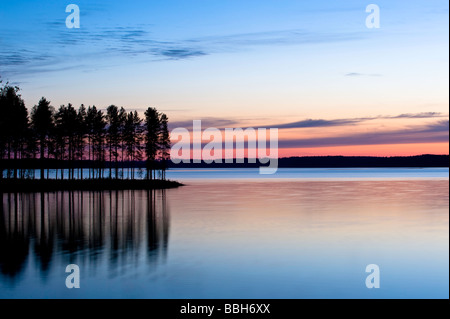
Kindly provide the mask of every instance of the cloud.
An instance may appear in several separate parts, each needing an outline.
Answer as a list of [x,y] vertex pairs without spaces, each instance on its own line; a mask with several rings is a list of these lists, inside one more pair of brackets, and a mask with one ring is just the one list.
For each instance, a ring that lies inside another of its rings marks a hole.
[[363,39],[367,33],[348,32],[350,33],[331,33],[315,32],[298,29],[292,29],[290,30],[284,30],[268,31],[249,33],[235,34],[220,36],[214,36],[198,38],[189,40],[189,42],[207,44],[211,46],[231,46],[235,47],[244,46],[279,45],[291,45],[306,44],[330,42],[338,42]]
[[428,118],[441,117],[445,117],[447,116],[439,112],[421,112],[423,113],[418,113],[412,114],[410,113],[398,115],[399,116],[389,117],[390,118],[396,119],[401,118]]
[[29,60],[25,54],[16,53],[10,54],[8,54],[0,53],[0,62],[3,66],[14,65],[21,65],[27,63]]
[[[240,123],[240,122],[236,120],[231,120],[223,119],[212,117],[209,117],[205,118],[198,119],[196,120],[201,120],[202,128],[202,129],[211,128],[217,128],[219,129],[237,127]],[[193,120],[187,120],[183,121],[169,122],[169,126],[170,130],[177,128],[185,128],[189,130],[192,130],[193,122]]]
[[[279,148],[308,148],[331,147],[356,146],[371,145],[385,145],[408,144],[431,143],[449,143],[449,120],[440,120],[433,123],[425,125],[417,125],[408,127],[403,129],[389,130],[383,129],[371,132],[347,134],[339,136],[334,136],[315,138],[283,139],[279,139]],[[202,129],[209,127],[220,127],[217,124],[230,124],[225,126],[231,126],[238,123],[234,121],[228,121],[224,119],[222,123],[217,119],[211,119],[211,122],[206,121],[202,123]],[[192,129],[192,121],[186,121],[184,122],[176,122],[176,127],[183,127],[191,131]]]
[[383,75],[379,74],[368,74],[362,73],[353,72],[345,74],[346,77],[362,77],[366,76],[373,77],[379,77]]
[[[105,66],[110,57],[141,57],[144,61],[176,60],[191,59],[224,52],[231,53],[253,47],[264,46],[275,46],[304,45],[317,43],[350,41],[362,39],[367,36],[367,33],[322,33],[296,29],[212,36],[164,41],[156,39],[151,32],[151,25],[139,25],[108,27],[84,27],[80,29],[65,29],[65,19],[60,19],[46,22],[38,42],[36,39],[4,38],[7,43],[3,47],[9,49],[0,49],[0,64],[4,73],[29,73],[39,69],[44,65],[52,65],[55,70],[63,69],[68,65],[78,63],[81,59],[87,70],[96,69],[101,65]],[[47,68],[41,72],[50,72]]]
[[349,73],[344,76],[354,77],[358,76],[362,76],[364,74],[358,73],[356,73],[352,72],[354,73]]
[[[203,56],[209,53],[187,41],[160,41],[152,39],[150,33],[145,26],[131,27],[97,28],[90,30],[86,28],[76,29],[66,29],[63,21],[46,22],[46,36],[42,37],[39,45],[26,42],[21,43],[22,48],[11,51],[11,46],[6,52],[6,46],[0,49],[0,71],[11,74],[23,73],[48,72],[66,69],[70,65],[75,64],[80,65],[79,60],[83,61],[84,68],[88,70],[106,64],[109,57],[149,57],[156,61],[163,59],[168,60],[180,60]],[[53,67],[48,68],[49,64]]]
[[[392,116],[361,117],[357,118],[341,119],[333,119],[329,120],[321,119],[308,119],[300,121],[288,123],[263,126],[255,126],[252,128],[264,128],[268,129],[271,128],[286,129],[309,128],[321,128],[343,126],[354,125],[368,121],[380,119],[402,119],[400,118],[411,119],[441,118],[449,116],[438,112],[426,112],[422,113],[418,113],[404,114]],[[244,129],[249,127],[246,126],[242,126],[243,119],[236,120],[234,119],[225,119],[213,117],[197,118],[196,120],[202,120],[202,128],[216,128],[220,129],[229,128],[241,127]],[[191,130],[192,128],[193,120],[186,120],[182,121],[169,122],[170,129],[179,128],[184,128]],[[186,112],[186,109],[181,111]]]
[[296,128],[312,128],[329,127],[340,126],[353,125],[368,121],[380,119],[416,119],[435,118],[448,117],[448,115],[445,115],[439,112],[422,112],[424,113],[419,113],[403,114],[395,116],[384,116],[368,117],[364,117],[345,119],[334,119],[330,120],[320,119],[309,119],[295,122],[280,124],[265,126],[263,128],[293,129]]
[[167,49],[169,50],[164,50],[160,51],[161,55],[169,58],[177,60],[180,59],[184,59],[192,57],[197,57],[202,56],[207,54],[205,52],[193,49]]
[[270,128],[270,127],[282,129],[302,128],[325,127],[337,126],[352,125],[361,121],[358,119],[344,119],[326,120],[320,119],[316,120],[310,119],[289,123],[270,126],[264,128]]
[[322,147],[347,146],[368,145],[405,144],[430,143],[449,142],[449,120],[441,120],[431,124],[420,126],[416,126],[405,129],[395,130],[387,130],[365,133],[351,134],[339,136],[316,138],[281,140],[279,143],[280,148],[299,148],[303,147],[307,148]]

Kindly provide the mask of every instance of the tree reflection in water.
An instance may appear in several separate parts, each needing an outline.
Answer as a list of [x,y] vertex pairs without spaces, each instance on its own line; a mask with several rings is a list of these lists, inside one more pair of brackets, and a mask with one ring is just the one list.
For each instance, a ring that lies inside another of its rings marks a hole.
[[69,192],[20,194],[3,194],[3,203],[0,207],[0,273],[4,280],[15,281],[21,277],[29,259],[33,258],[42,277],[46,276],[58,256],[64,256],[69,263],[88,264],[92,269],[98,263],[106,260],[112,275],[118,270],[130,265],[138,265],[138,260],[144,257],[149,264],[164,261],[167,253],[169,234],[169,214],[164,189],[144,191]]

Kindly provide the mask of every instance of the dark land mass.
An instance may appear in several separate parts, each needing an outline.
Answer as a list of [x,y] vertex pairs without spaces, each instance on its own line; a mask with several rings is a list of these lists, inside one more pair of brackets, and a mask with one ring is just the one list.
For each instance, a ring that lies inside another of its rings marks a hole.
[[[449,167],[449,155],[419,155],[421,156],[398,157],[369,157],[357,156],[353,157],[341,156],[320,156],[280,158],[278,161],[278,168],[384,168],[401,167],[408,168],[441,167]],[[168,163],[168,167],[177,168],[255,168],[266,165],[258,163],[254,164],[246,162],[241,164],[214,163],[209,165],[205,163],[196,164],[192,163],[187,164],[182,163],[176,165],[171,162]]]
[[[3,178],[0,182],[0,192],[49,192],[71,190],[139,190],[175,188],[184,185],[178,182],[167,180],[127,180],[103,178],[99,179],[65,180],[48,179],[44,180],[36,179],[11,179]],[[449,155],[419,155],[421,156],[399,157],[355,157],[333,156],[279,158],[278,163],[278,168],[387,168],[406,167],[404,168],[449,167]],[[114,163],[104,162],[101,166],[91,161],[65,162],[50,160],[43,161],[37,160],[23,160],[9,161],[3,160],[3,169],[11,169],[15,168],[26,169],[38,169],[42,167],[46,169],[76,168],[91,168],[96,167],[105,169],[113,167]],[[170,161],[163,163],[155,163],[155,166],[162,166],[170,168],[256,168],[265,165],[258,163],[249,163],[246,158],[243,163],[188,163],[175,164]],[[127,162],[120,165],[125,168],[146,168],[146,162]]]
[[175,188],[184,185],[178,182],[167,180],[124,180],[108,179],[103,179],[66,180],[56,180],[52,179],[46,180],[16,179],[5,179],[0,182],[0,192],[5,193],[13,193],[18,192],[22,193],[41,192],[70,191],[83,190],[92,191],[115,190],[143,190],[164,189]]
[[[417,156],[395,157],[343,156],[314,156],[298,157],[280,158],[278,161],[278,168],[349,168],[378,167],[403,167],[407,168],[428,167],[449,167],[450,159],[449,155],[421,155]],[[70,162],[66,161],[44,160],[45,161],[29,159],[31,160],[3,160],[2,167],[5,169],[9,168],[38,169],[42,167],[46,169],[93,168],[113,168],[117,165],[112,162],[104,162],[100,164],[93,161],[74,161]],[[155,170],[161,167],[174,168],[258,168],[262,166],[257,160],[257,163],[248,163],[248,159],[244,159],[244,163],[227,163],[215,163],[209,164],[203,163],[185,163],[175,164],[170,161],[163,163],[155,163]],[[120,163],[119,168],[145,168],[147,164],[143,161]]]

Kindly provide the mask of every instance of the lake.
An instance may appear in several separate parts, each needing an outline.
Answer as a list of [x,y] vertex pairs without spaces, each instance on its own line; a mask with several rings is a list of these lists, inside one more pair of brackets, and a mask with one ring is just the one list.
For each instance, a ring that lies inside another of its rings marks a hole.
[[[449,168],[399,169],[375,169],[282,169],[274,176],[260,176],[257,169],[208,169],[190,170],[176,169],[168,172],[168,178],[178,180],[187,185],[176,189],[149,191],[67,192],[26,194],[2,194],[3,202],[0,212],[0,298],[253,298],[257,299],[274,298],[449,298]],[[377,264],[380,270],[380,289],[366,288],[366,265]],[[66,267],[74,263],[80,268],[80,289],[66,288]]]

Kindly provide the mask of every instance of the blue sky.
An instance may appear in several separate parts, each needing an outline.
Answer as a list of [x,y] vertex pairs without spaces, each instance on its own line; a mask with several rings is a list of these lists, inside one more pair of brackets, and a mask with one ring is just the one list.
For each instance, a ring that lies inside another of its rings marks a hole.
[[[441,113],[448,116],[448,1],[373,1],[381,8],[381,29],[368,29],[364,23],[368,14],[364,10],[371,1],[306,1],[296,0],[226,1],[222,0],[106,1],[17,0],[0,2],[0,74],[4,80],[19,84],[28,107],[32,107],[42,95],[51,100],[54,106],[67,103],[93,105],[103,108],[113,104],[140,110],[152,105],[167,113],[173,123],[196,119],[207,119],[211,122],[227,120],[247,125],[268,125],[315,119],[334,120],[363,117],[394,117],[402,114]],[[65,6],[71,3],[78,4],[81,14],[81,29],[67,29]],[[394,129],[410,125],[398,121]],[[421,119],[421,126],[429,125],[428,119]],[[390,125],[381,121],[376,128]],[[366,126],[359,131],[374,129]]]

